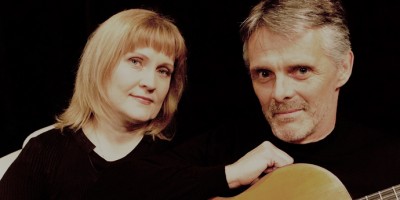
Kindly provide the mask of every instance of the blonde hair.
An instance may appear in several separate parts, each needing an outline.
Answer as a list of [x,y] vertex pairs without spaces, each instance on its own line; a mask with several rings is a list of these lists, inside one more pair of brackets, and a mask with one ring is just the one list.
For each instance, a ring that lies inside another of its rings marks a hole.
[[170,88],[159,113],[155,118],[139,126],[139,129],[148,134],[164,139],[171,139],[169,133],[162,132],[170,125],[182,94],[186,80],[186,59],[187,49],[183,38],[178,28],[174,25],[172,20],[153,11],[142,9],[131,9],[117,13],[104,22],[93,32],[84,48],[76,78],[75,83],[74,93],[68,107],[62,114],[57,117],[56,127],[61,129],[68,126],[76,131],[93,120],[98,116],[104,117],[110,119],[108,99],[105,90],[105,86],[120,58],[128,52],[140,47],[150,47],[169,56],[174,59],[174,71],[171,78]]
[[249,17],[241,24],[241,33],[243,44],[243,57],[246,65],[249,65],[247,52],[248,46],[248,42],[251,36],[261,28],[266,28],[270,31],[285,36],[289,38],[310,29],[321,28],[321,32],[324,34],[322,47],[324,50],[326,55],[330,57],[336,62],[340,62],[347,51],[351,50],[351,44],[344,10],[341,4],[340,0],[263,0],[251,10]]

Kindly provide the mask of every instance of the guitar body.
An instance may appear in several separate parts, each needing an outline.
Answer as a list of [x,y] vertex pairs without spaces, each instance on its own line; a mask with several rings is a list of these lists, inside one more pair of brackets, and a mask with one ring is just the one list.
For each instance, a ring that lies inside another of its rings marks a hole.
[[298,163],[282,167],[277,169],[263,177],[257,182],[242,193],[234,197],[224,198],[226,197],[218,197],[213,199],[252,200],[340,200],[351,200],[351,197],[342,183],[337,177],[327,170],[321,167],[315,165],[302,163]]

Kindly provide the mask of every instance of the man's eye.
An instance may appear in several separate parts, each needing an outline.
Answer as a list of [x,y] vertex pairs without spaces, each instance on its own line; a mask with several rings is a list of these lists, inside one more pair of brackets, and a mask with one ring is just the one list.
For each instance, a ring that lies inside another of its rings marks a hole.
[[269,70],[262,69],[258,69],[251,72],[252,79],[255,79],[266,78],[270,77],[271,73]]
[[251,70],[251,72],[250,72],[252,80],[263,82],[265,82],[271,79],[273,74],[269,70],[265,69],[254,69],[256,70]]
[[266,78],[270,76],[270,72],[267,70],[259,70],[258,75],[259,73],[259,77]]
[[295,77],[296,79],[303,80],[309,78],[312,74],[312,68],[305,66],[298,66],[293,68],[292,68],[290,73],[292,77]]
[[298,73],[299,71],[301,74],[305,74],[310,70],[306,67],[298,67],[297,71],[298,69]]

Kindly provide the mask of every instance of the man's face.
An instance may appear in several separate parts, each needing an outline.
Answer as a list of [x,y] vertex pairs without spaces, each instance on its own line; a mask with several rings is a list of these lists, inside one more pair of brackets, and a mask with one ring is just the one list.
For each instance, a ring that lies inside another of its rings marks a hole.
[[347,80],[343,82],[343,75],[341,67],[336,66],[332,59],[325,54],[321,46],[321,41],[323,37],[322,33],[317,30],[310,30],[291,39],[270,32],[265,28],[259,30],[251,36],[248,45],[248,50],[249,66],[254,90],[260,102],[265,116],[272,128],[273,133],[282,140],[293,143],[305,143],[314,142],[324,138],[333,130],[335,122],[339,89]]

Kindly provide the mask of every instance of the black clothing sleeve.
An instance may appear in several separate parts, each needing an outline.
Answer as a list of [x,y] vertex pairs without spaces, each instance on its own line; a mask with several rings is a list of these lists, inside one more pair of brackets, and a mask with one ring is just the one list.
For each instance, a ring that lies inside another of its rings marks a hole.
[[[0,193],[1,199],[69,199],[81,199],[82,195],[89,185],[96,180],[97,172],[93,165],[102,166],[89,157],[94,146],[87,140],[82,140],[84,137],[82,132],[74,133],[68,131],[64,134],[58,130],[50,130],[30,140],[22,150],[20,154],[7,170],[0,182]],[[89,146],[80,146],[85,144]]]
[[224,166],[206,167],[198,167],[191,165],[187,165],[172,163],[167,164],[158,157],[140,161],[129,162],[114,166],[108,169],[94,186],[88,193],[88,199],[120,199],[163,200],[184,200],[188,199],[195,200],[204,200],[215,196],[219,191],[227,189]]
[[[51,166],[50,162],[55,161],[54,157],[59,156],[53,151],[49,151],[47,152],[43,149],[47,149],[43,145],[33,138],[22,150],[17,159],[12,164],[7,171],[3,177],[0,182],[0,196],[2,200],[13,199],[44,199],[44,187],[46,184],[46,170],[45,166]],[[46,159],[41,159],[40,157],[44,157]]]

